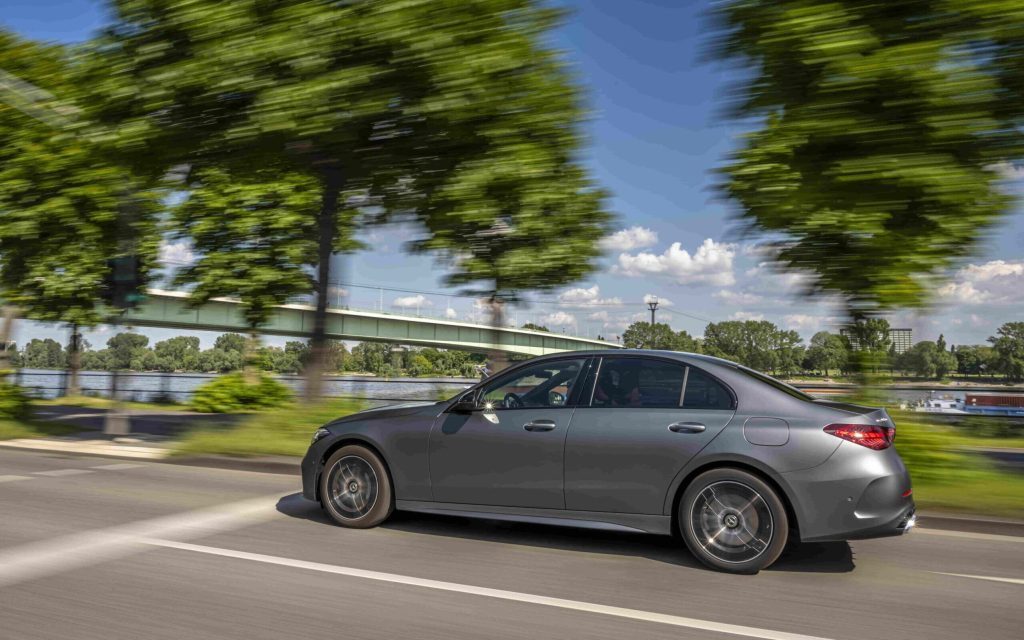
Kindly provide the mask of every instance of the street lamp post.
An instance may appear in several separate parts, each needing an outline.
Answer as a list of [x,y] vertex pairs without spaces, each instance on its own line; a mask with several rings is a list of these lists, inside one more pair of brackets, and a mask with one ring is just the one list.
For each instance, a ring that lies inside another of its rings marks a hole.
[[655,313],[658,307],[659,302],[658,302],[657,298],[653,298],[652,300],[648,301],[648,306],[651,312],[651,323],[652,329],[655,324]]

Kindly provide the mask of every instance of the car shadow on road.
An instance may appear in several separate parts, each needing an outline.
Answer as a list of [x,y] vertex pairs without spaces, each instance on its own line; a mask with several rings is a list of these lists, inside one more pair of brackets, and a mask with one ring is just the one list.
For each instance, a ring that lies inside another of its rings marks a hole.
[[[465,539],[579,552],[641,557],[674,565],[694,568],[703,566],[686,548],[680,538],[636,533],[578,528],[500,520],[396,511],[381,527],[413,534]],[[854,569],[853,553],[848,543],[843,542],[801,544],[787,549],[780,558],[768,571],[836,573],[850,572]],[[277,504],[277,510],[284,515],[329,526],[336,526],[318,505],[302,498],[299,493],[283,497]]]

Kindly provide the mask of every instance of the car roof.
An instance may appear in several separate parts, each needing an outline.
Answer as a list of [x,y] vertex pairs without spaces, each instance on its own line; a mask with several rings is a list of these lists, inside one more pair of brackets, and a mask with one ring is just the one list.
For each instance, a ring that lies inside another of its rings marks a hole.
[[602,349],[596,350],[565,351],[553,354],[547,354],[533,360],[569,357],[576,355],[586,357],[619,356],[658,356],[676,359],[692,359],[735,368],[741,366],[734,362],[709,355],[678,351],[645,349]]

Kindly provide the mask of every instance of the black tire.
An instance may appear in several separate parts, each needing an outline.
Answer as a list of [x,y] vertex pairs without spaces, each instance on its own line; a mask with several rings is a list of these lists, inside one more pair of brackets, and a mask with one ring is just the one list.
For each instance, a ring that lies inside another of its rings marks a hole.
[[358,445],[346,445],[334,452],[326,462],[320,480],[320,495],[321,505],[331,518],[341,526],[361,529],[374,527],[385,521],[391,515],[394,506],[393,493],[389,474],[381,459],[371,449]]
[[783,552],[789,536],[789,522],[784,505],[774,489],[757,476],[735,468],[718,468],[701,474],[691,482],[684,492],[678,508],[678,525],[688,549],[704,564],[720,571],[743,574],[753,574],[773,564]]

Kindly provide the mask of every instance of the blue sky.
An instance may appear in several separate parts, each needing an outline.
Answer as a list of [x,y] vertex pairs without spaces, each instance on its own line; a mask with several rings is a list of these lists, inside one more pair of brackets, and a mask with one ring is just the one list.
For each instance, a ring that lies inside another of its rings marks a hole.
[[[764,270],[754,246],[736,236],[727,208],[713,199],[709,189],[713,169],[725,161],[739,128],[717,117],[732,71],[700,60],[708,28],[703,15],[710,3],[678,0],[611,0],[567,2],[574,12],[554,37],[585,87],[593,116],[585,127],[590,140],[584,157],[599,183],[614,195],[610,202],[624,232],[609,240],[601,273],[546,299],[560,299],[510,313],[519,322],[536,321],[582,334],[615,336],[632,320],[649,317],[643,297],[651,294],[668,301],[658,318],[700,336],[706,323],[690,316],[712,320],[764,318],[809,337],[818,329],[834,328],[837,312],[825,302],[814,303],[794,297],[798,279]],[[935,339],[941,331],[954,344],[983,342],[1000,323],[1024,318],[1024,220],[1020,207],[940,293],[938,308],[922,314],[896,313],[893,324],[913,327],[916,340]],[[339,261],[344,281],[368,287],[347,285],[349,306],[378,307],[382,294],[368,285],[406,289],[410,291],[383,290],[384,310],[418,309],[420,313],[472,319],[479,313],[470,299],[420,293],[442,290],[443,267],[424,257],[409,257],[400,248],[414,230],[399,227],[373,229],[366,235],[376,248]],[[82,40],[104,23],[101,4],[87,0],[0,0],[0,24],[33,38],[63,41]],[[25,323],[18,340],[45,335],[64,339],[64,330]],[[1019,193],[1024,170],[1006,168]],[[187,247],[167,247],[167,254],[188,259]],[[106,340],[102,329],[89,337],[94,345]],[[147,331],[155,340],[176,332]]]

